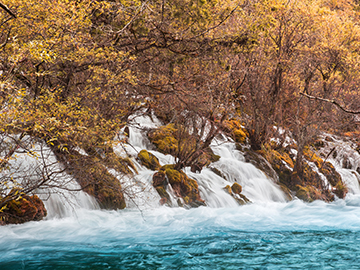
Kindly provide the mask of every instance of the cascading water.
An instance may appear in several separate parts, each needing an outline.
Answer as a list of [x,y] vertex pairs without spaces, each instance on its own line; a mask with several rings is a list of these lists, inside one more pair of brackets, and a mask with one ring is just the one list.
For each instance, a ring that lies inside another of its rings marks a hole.
[[321,139],[325,142],[325,146],[326,147],[322,148],[322,153],[327,157],[327,161],[331,162],[340,174],[344,182],[348,188],[350,194],[360,194],[360,184],[359,186],[360,178],[360,156],[359,152],[355,150],[356,146],[350,141],[345,141],[335,136],[329,134],[325,134]]
[[48,213],[46,218],[48,219],[65,217],[66,216],[73,216],[80,209],[100,209],[95,199],[82,191],[78,183],[71,176],[64,172],[62,166],[58,163],[56,158],[52,151],[43,142],[31,142],[31,138],[29,137],[22,140],[25,141],[30,141],[27,153],[23,152],[16,153],[16,159],[10,160],[9,163],[9,170],[4,170],[0,173],[0,177],[5,175],[9,175],[16,179],[26,182],[40,182],[42,175],[48,175],[55,174],[56,178],[50,178],[43,188],[35,190],[35,192],[43,201]]
[[[205,168],[199,173],[192,173],[188,167],[184,171],[188,176],[194,179],[198,182],[201,197],[205,200],[207,205],[211,207],[235,207],[239,205],[232,196],[227,193],[224,189],[227,185],[231,185],[236,182],[243,186],[243,194],[253,202],[269,202],[273,201],[282,202],[286,202],[286,196],[278,186],[261,171],[251,164],[245,162],[244,156],[236,149],[235,144],[229,141],[225,137],[222,139],[216,139],[211,145],[212,151],[221,157],[219,161],[211,164],[212,168],[215,168],[225,177],[221,177],[209,168]],[[153,150],[150,143],[144,135],[144,131],[161,126],[161,123],[154,117],[135,117],[130,129],[129,127],[129,144],[126,146],[118,146],[115,150],[120,156],[126,154],[134,158],[141,150],[146,149],[157,157],[161,165],[174,164],[175,160],[173,156],[169,155],[165,155]],[[157,194],[156,190],[152,187],[152,176],[154,172],[143,167],[134,160],[140,173],[134,179],[123,183],[124,187],[131,190],[129,193],[133,195],[128,197],[128,204],[133,206],[135,201],[139,204],[136,206],[142,208],[145,204],[158,207],[160,198]],[[177,198],[172,198],[175,203]]]
[[[220,155],[220,160],[203,169],[200,173],[193,173],[186,167],[185,172],[199,183],[201,196],[209,206],[189,209],[161,206],[159,202],[160,197],[151,185],[153,172],[142,166],[134,160],[140,150],[146,149],[155,155],[162,165],[175,163],[174,158],[152,150],[151,146],[141,131],[143,127],[151,128],[161,124],[146,117],[137,119],[130,131],[129,144],[124,146],[119,145],[113,150],[120,155],[126,154],[132,157],[139,174],[132,178],[118,177],[126,193],[128,209],[117,211],[108,211],[81,208],[78,203],[76,214],[70,211],[61,218],[55,218],[55,214],[46,220],[18,225],[9,225],[0,227],[0,270],[23,269],[358,269],[360,249],[358,242],[360,238],[360,204],[359,189],[353,177],[349,181],[350,174],[358,176],[356,170],[359,165],[357,157],[350,159],[351,168],[342,168],[339,149],[337,158],[329,157],[349,185],[351,192],[343,201],[339,199],[331,203],[316,201],[312,203],[305,203],[297,199],[287,202],[284,195],[277,185],[252,165],[246,162],[241,152],[236,150],[234,144],[224,139],[217,139],[211,146],[215,154]],[[236,182],[243,186],[243,193],[253,202],[240,207],[236,202],[223,188]],[[214,173],[214,169],[220,170],[222,177]],[[49,211],[56,213],[56,208]]]

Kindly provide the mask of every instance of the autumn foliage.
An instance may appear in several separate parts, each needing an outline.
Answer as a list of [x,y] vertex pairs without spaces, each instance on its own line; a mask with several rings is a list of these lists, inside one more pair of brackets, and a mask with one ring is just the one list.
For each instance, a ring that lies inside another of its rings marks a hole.
[[[113,142],[115,135],[128,121],[128,117],[136,112],[154,113],[167,124],[181,128],[188,135],[192,129],[202,133],[208,124],[212,129],[206,138],[192,138],[196,147],[191,151],[178,152],[180,168],[193,163],[204,151],[219,132],[228,130],[234,118],[241,119],[242,124],[233,131],[237,140],[244,141],[247,135],[253,149],[258,150],[272,138],[284,139],[280,127],[292,133],[298,144],[299,161],[305,147],[321,130],[354,132],[358,127],[358,119],[325,102],[308,98],[301,93],[330,100],[334,99],[349,110],[359,110],[359,55],[360,29],[358,24],[360,8],[357,1],[333,0],[307,0],[303,1],[261,0],[250,1],[206,0],[147,1],[133,0],[72,1],[64,0],[1,0],[0,17],[0,135],[19,134],[13,146],[1,150],[0,171],[5,170],[17,149],[22,147],[21,140],[28,135],[41,139],[56,153],[71,152],[75,149],[85,149],[88,155],[96,157],[99,152],[112,154],[107,150]],[[0,195],[5,196],[13,186],[1,189]],[[294,170],[302,171],[301,162],[297,162]]]

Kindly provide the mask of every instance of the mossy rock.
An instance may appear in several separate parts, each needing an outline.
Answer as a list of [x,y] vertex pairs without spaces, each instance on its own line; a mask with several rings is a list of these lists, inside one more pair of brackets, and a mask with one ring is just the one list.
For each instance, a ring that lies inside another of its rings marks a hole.
[[139,159],[142,165],[151,170],[156,170],[160,169],[161,166],[157,157],[151,153],[146,150],[141,150],[138,154],[137,158]]
[[[43,203],[37,195],[30,196],[25,194],[21,194],[17,199],[13,199],[4,204],[5,208],[0,212],[0,225],[13,224],[18,224],[27,222],[32,221],[38,221],[43,219],[47,214],[46,208]],[[0,199],[0,203],[5,201],[10,198],[6,197]],[[13,191],[9,192],[12,193]]]
[[103,159],[99,159],[106,167],[114,169],[119,172],[130,175],[134,174],[134,172],[137,173],[137,170],[130,158],[123,158],[118,156],[113,152],[109,152],[111,153],[107,153],[105,158]]
[[310,149],[311,148],[307,146],[305,147],[304,148],[303,152],[305,159],[306,159],[311,162],[314,162],[318,168],[321,168],[324,162],[322,158],[318,156],[315,152]]
[[185,174],[181,172],[171,168],[166,168],[165,171],[166,177],[167,175],[168,180],[171,185],[179,184],[183,183],[186,179],[186,176],[182,175]]
[[344,199],[348,191],[348,189],[345,184],[341,181],[339,181],[335,186],[332,191],[333,191],[333,192],[338,198],[343,199]]
[[329,202],[334,200],[334,196],[327,190],[322,190],[310,185],[304,186],[297,185],[296,188],[296,196],[300,199],[307,202],[311,202],[315,200],[321,200]]
[[[251,202],[245,195],[241,194],[242,189],[241,185],[235,182],[231,187],[228,185],[224,187],[224,190],[228,193],[236,200],[238,204],[243,205],[248,204],[246,203],[251,203]],[[240,188],[241,186],[241,190]]]
[[[99,204],[101,208],[108,209],[122,209],[126,207],[126,205],[120,182],[115,176],[108,172],[108,170],[104,164],[103,166],[103,160],[96,157],[84,156],[76,152],[72,152],[72,158],[68,158],[68,172],[73,175],[84,191],[95,198]],[[122,162],[114,157],[112,165],[116,168],[124,168]],[[105,164],[109,165],[110,161]]]
[[229,119],[231,120],[226,120],[222,123],[224,123],[225,131],[232,133],[233,138],[235,142],[244,144],[249,136],[248,132],[246,130],[242,125],[239,120],[235,119]]
[[334,166],[329,162],[324,162],[321,167],[320,170],[321,173],[325,175],[327,179],[332,186],[336,186],[338,182],[341,182],[342,180],[341,176],[336,170]]
[[296,196],[300,199],[306,202],[310,202],[314,201],[314,200],[311,195],[309,189],[310,188],[303,187],[299,185],[297,187]]
[[[160,171],[154,174],[153,181],[153,185],[157,187],[155,188],[162,187],[165,189],[167,184],[170,184],[174,192],[177,197],[182,198],[186,205],[192,207],[196,207],[201,205],[205,205],[205,203],[200,196],[197,182],[193,179],[189,178],[185,173],[181,171],[175,170],[175,166],[171,164],[161,167]],[[160,197],[164,195],[159,193]]]
[[236,194],[240,194],[242,191],[242,186],[239,184],[235,182],[231,187],[232,192]]
[[164,154],[170,154],[174,155],[177,151],[179,142],[176,138],[176,134],[177,130],[174,124],[169,124],[156,129],[149,131],[147,135],[149,139],[156,147],[158,151]]
[[268,146],[257,152],[259,153],[267,160],[268,160],[277,173],[278,171],[282,171],[284,169],[292,168],[294,167],[294,163],[288,153],[284,151],[285,150],[279,151],[275,150]]

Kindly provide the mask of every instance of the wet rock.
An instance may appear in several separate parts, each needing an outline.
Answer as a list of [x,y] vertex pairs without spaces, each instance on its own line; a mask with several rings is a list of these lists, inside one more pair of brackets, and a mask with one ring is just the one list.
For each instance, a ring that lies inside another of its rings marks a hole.
[[[47,211],[43,203],[37,195],[28,196],[30,195],[21,194],[17,199],[13,199],[7,202],[0,213],[0,225],[13,224],[18,224],[27,222],[32,221],[38,221],[43,219],[47,215]],[[9,199],[6,197],[1,199],[2,201]]]
[[179,144],[178,140],[176,136],[177,129],[176,129],[174,124],[168,124],[168,125],[152,130],[147,134],[149,139],[156,147],[158,151],[164,154],[169,154],[174,155],[178,150],[178,144]]
[[160,169],[161,166],[159,162],[158,158],[151,153],[146,150],[141,150],[138,154],[137,158],[139,159],[141,164],[147,168],[151,170],[156,170]]
[[251,203],[251,202],[245,195],[241,194],[242,188],[243,187],[239,184],[235,182],[231,187],[228,185],[224,187],[224,190],[228,193],[236,200],[238,204],[243,205],[248,204],[246,203]]
[[180,171],[174,169],[175,165],[166,165],[161,168],[159,172],[155,173],[153,177],[153,184],[161,198],[167,198],[169,202],[170,200],[169,194],[166,191],[166,185],[170,184],[175,195],[183,200],[185,204],[191,207],[197,207],[201,205],[205,205],[205,201],[201,199],[199,191],[197,182],[187,176],[184,172]]
[[[103,163],[103,160],[89,156],[84,156],[77,154],[68,159],[69,166],[68,171],[77,181],[83,189],[87,193],[95,198],[99,204],[101,208],[108,209],[122,209],[126,207],[125,200],[120,182],[115,176],[111,174]],[[113,166],[119,170],[125,166],[121,163],[114,162]]]
[[248,139],[249,135],[247,131],[242,125],[239,120],[235,119],[229,119],[231,120],[226,120],[222,123],[224,123],[224,131],[230,133],[235,142],[244,144],[245,143],[247,142],[247,137]]
[[232,192],[235,194],[240,194],[242,191],[242,186],[239,184],[235,182],[231,187]]

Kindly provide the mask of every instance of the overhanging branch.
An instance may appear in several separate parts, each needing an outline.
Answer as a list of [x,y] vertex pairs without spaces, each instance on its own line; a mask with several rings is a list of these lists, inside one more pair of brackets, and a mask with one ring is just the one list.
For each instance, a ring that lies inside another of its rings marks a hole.
[[323,98],[312,96],[307,94],[303,92],[300,92],[300,95],[304,96],[310,99],[315,100],[331,103],[333,104],[343,111],[347,113],[354,114],[360,114],[360,111],[354,111],[346,109],[344,106],[340,105],[337,101]]
[[5,11],[11,16],[14,18],[16,18],[16,15],[5,5],[0,2],[0,8],[1,8]]

